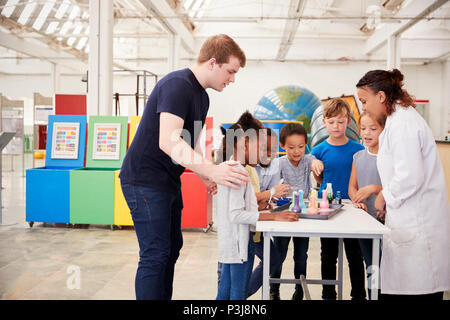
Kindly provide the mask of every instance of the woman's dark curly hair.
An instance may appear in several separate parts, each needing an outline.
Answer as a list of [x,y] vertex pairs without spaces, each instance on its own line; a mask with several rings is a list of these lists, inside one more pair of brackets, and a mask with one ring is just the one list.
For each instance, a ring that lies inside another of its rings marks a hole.
[[402,89],[404,76],[397,68],[390,71],[380,70],[373,70],[366,73],[359,81],[356,86],[358,88],[368,87],[375,93],[382,91],[386,94],[386,111],[387,115],[391,115],[395,110],[395,104],[397,103],[404,107],[408,107],[410,106],[415,107],[415,98],[409,94],[406,90]]

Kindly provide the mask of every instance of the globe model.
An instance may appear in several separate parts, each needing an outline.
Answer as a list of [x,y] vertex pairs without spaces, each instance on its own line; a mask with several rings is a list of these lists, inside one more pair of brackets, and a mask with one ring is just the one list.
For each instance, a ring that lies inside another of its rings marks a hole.
[[310,126],[312,117],[314,112],[321,104],[321,102],[317,96],[307,89],[293,85],[281,86],[269,91],[260,99],[253,115],[260,120],[278,120],[301,121],[307,132],[310,133]]

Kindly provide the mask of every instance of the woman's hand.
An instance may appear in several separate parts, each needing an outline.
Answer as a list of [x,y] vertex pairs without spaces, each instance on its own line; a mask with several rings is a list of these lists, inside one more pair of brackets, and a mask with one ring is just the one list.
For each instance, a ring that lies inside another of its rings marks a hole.
[[319,160],[313,160],[311,164],[311,168],[312,172],[317,176],[320,176],[324,168],[323,162]]
[[275,222],[276,221],[291,221],[289,222],[298,221],[298,219],[299,219],[297,214],[293,212],[289,211],[282,211],[284,212],[279,212],[273,213]]
[[367,212],[368,212],[368,210],[367,205],[363,202],[358,202],[353,203],[354,207],[357,208],[362,209]]
[[377,211],[378,216],[383,216],[384,218],[386,211],[386,203],[383,195],[382,192],[379,192],[377,197],[374,203],[375,208]]
[[373,185],[368,185],[359,189],[355,194],[354,197],[353,201],[359,203],[360,203],[369,197],[373,194],[377,193],[377,186],[372,184]]
[[381,213],[378,213],[377,215],[377,219],[378,219],[382,222],[384,223],[385,221],[385,217],[386,211],[385,211]]
[[284,197],[289,194],[288,193],[291,188],[291,186],[287,184],[280,184],[278,185],[273,187],[274,191],[273,197],[280,198],[280,197]]

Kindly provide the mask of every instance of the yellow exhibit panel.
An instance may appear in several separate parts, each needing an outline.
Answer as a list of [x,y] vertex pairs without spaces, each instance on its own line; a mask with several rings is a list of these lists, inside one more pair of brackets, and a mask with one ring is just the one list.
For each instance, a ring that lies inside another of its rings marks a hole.
[[114,224],[121,226],[133,226],[133,223],[130,211],[127,204],[122,192],[119,176],[120,170],[116,170],[115,173],[115,177],[114,181],[115,185],[114,200]]
[[131,116],[130,119],[130,127],[129,138],[128,147],[130,146],[133,139],[136,133],[137,129],[138,126],[141,120],[141,116]]

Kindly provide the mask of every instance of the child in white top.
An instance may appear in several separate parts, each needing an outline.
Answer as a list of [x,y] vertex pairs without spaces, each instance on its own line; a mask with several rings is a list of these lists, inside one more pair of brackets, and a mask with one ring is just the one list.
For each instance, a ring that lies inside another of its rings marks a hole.
[[[259,213],[255,192],[250,182],[239,189],[218,185],[217,202],[218,238],[219,255],[218,260],[222,264],[222,268],[217,297],[218,300],[243,300],[247,298],[248,281],[253,267],[253,252],[249,253],[248,249],[249,243],[249,228],[251,224],[255,225],[258,220],[298,221],[298,216],[293,212]],[[266,144],[262,143],[260,148],[259,142],[260,135],[262,141],[267,141],[264,131],[260,126],[260,122],[254,118],[250,113],[246,112],[241,117],[227,132],[224,145],[225,150],[233,149],[232,159],[241,163],[240,170],[246,170],[243,166],[248,165],[255,167],[259,161],[260,149],[266,148]],[[227,134],[234,129],[234,134]],[[252,134],[249,129],[254,129]]]

